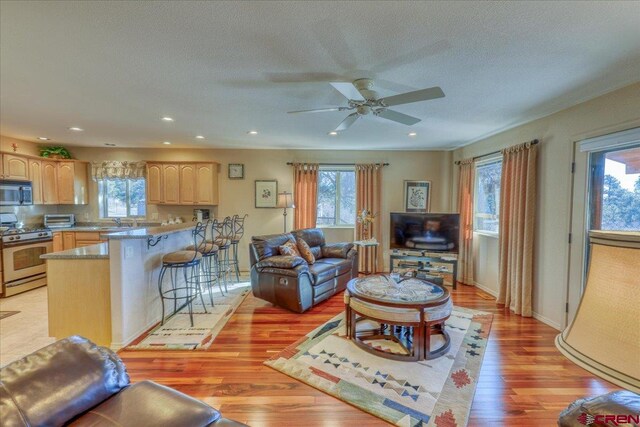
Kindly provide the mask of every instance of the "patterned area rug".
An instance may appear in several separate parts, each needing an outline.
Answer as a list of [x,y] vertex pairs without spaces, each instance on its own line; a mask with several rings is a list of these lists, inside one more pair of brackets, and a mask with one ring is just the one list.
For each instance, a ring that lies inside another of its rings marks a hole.
[[[125,348],[131,350],[205,350],[210,347],[217,335],[250,292],[251,288],[249,282],[242,282],[227,286],[229,291],[223,298],[217,289],[214,290],[214,308],[211,307],[208,293],[203,295],[205,300],[208,313],[204,312],[202,305],[199,301],[193,305],[194,326],[191,327],[188,311],[186,307],[165,321],[164,325],[159,325]],[[165,302],[167,308],[169,308],[169,302]]]
[[414,427],[423,426],[453,427],[466,426],[487,342],[493,316],[487,313],[455,306],[446,326],[451,338],[451,346],[448,353],[434,360],[415,362],[394,361],[378,357],[361,349],[345,337],[343,313],[339,315],[314,330],[279,354],[265,362],[266,365],[398,426]]
[[19,311],[0,311],[0,319],[3,319],[19,313],[21,312]]

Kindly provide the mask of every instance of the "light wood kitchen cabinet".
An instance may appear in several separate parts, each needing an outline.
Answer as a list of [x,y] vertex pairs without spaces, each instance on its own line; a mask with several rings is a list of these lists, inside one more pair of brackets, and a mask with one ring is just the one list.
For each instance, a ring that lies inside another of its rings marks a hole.
[[147,162],[147,204],[195,205],[218,205],[218,163],[210,162],[195,162],[191,163],[185,162]]
[[180,171],[179,192],[180,204],[195,204],[196,188],[195,189],[196,182],[196,169],[194,164],[179,164]]
[[58,204],[88,204],[87,179],[87,163],[70,161],[59,161],[57,164],[58,198]]
[[214,163],[209,164],[197,164],[196,169],[195,192],[196,190],[195,204],[202,205],[218,205],[218,165]]
[[2,154],[3,172],[2,179],[25,180],[29,180],[29,169],[28,158],[21,156],[14,155],[10,154]]
[[101,239],[100,232],[84,232],[76,231],[75,234],[75,246],[76,248],[93,245],[103,242],[108,241]]
[[32,192],[33,204],[43,204],[43,199],[42,186],[43,182],[42,169],[42,161],[35,159],[28,159],[29,169],[29,174],[32,184]]
[[160,204],[163,202],[163,198],[162,171],[162,164],[148,163],[147,166],[147,195],[146,193],[147,199],[147,204]]
[[53,235],[52,247],[52,251],[55,252],[63,251],[64,249],[63,233],[61,232],[54,232]]
[[180,176],[179,165],[175,164],[163,164],[163,202],[166,204],[180,204]]
[[43,204],[58,204],[58,191],[57,168],[56,162],[52,161],[41,161],[42,175],[42,196]]
[[62,232],[63,238],[63,249],[65,250],[74,249],[76,246],[75,233],[73,232]]

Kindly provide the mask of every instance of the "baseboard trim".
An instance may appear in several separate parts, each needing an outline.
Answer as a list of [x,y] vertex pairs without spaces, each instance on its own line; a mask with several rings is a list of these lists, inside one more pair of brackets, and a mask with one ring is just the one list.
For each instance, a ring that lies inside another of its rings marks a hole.
[[[537,320],[559,331],[563,330],[559,323],[555,322],[548,318],[536,312],[532,312],[532,317]],[[474,280],[474,285],[479,289],[497,298],[498,292],[479,283]]]
[[479,283],[476,281],[474,281],[474,286],[487,293],[497,298],[497,291]]
[[548,318],[539,314],[540,313],[533,312],[532,315],[533,318],[555,329],[559,331],[563,331],[559,323],[555,322]]

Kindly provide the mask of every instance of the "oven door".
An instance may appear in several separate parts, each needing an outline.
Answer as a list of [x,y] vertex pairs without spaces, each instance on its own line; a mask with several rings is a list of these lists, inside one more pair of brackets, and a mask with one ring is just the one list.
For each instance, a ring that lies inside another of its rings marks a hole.
[[6,283],[32,276],[46,273],[46,260],[40,259],[41,255],[52,252],[52,240],[39,242],[19,244],[3,248],[3,259],[4,281]]

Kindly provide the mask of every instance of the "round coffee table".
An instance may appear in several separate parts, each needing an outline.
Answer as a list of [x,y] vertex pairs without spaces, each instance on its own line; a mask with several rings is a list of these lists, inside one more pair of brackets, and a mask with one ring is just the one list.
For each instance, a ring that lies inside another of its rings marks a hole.
[[[429,359],[441,356],[449,349],[450,343],[449,336],[444,327],[444,322],[450,317],[452,304],[448,290],[438,285],[416,278],[408,278],[396,282],[384,274],[351,279],[347,285],[345,300],[347,335],[361,348],[371,353],[390,359],[411,361]],[[365,331],[357,331],[357,322],[369,319],[381,324],[379,328]],[[395,343],[395,348],[400,347],[401,352],[386,350],[379,344],[374,347],[366,341],[390,340]],[[430,347],[430,338],[434,333],[443,335],[445,341],[443,345],[433,351]]]

